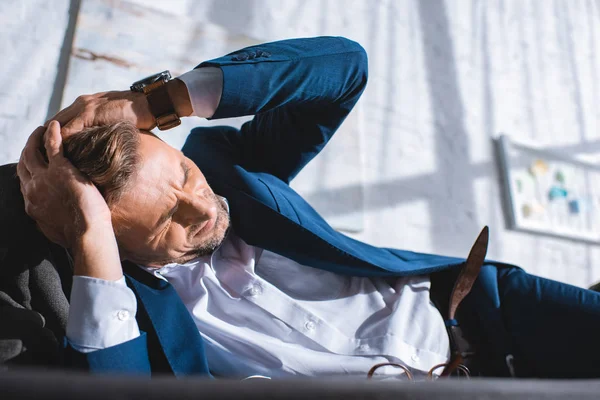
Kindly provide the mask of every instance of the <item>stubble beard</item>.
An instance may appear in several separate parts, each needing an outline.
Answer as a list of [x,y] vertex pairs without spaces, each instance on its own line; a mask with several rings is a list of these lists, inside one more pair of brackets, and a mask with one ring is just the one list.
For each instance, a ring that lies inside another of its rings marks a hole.
[[175,262],[181,264],[192,260],[196,258],[203,257],[212,254],[221,244],[226,236],[230,226],[230,219],[229,214],[225,205],[224,200],[211,193],[210,195],[217,206],[217,214],[216,221],[210,236],[200,243],[197,246],[193,251],[175,260],[168,261],[171,263]]

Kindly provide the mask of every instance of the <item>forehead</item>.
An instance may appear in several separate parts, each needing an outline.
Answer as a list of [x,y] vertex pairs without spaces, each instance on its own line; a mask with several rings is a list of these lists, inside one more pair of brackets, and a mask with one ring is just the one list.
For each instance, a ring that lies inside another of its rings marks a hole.
[[184,159],[182,153],[151,134],[142,133],[140,140],[140,166],[127,190],[115,205],[118,215],[137,227],[151,230],[156,222],[165,211],[175,200],[173,188],[180,186],[183,174],[181,164]]
[[166,179],[181,175],[181,169],[179,165],[184,158],[183,154],[154,135],[150,133],[141,133],[139,150],[140,154],[140,164],[137,178],[138,183],[161,176]]

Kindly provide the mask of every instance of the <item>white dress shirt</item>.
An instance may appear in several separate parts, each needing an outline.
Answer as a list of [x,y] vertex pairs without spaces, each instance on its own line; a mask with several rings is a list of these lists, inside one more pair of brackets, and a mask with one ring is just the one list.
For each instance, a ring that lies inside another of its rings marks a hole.
[[[220,247],[210,256],[199,258],[185,264],[169,264],[159,269],[142,267],[150,273],[171,283],[185,304],[205,341],[207,359],[212,372],[219,376],[242,377],[251,375],[282,376],[352,375],[363,376],[374,364],[389,361],[402,363],[421,375],[437,364],[447,362],[450,351],[448,338],[442,317],[429,299],[430,281],[427,276],[388,279],[345,276],[301,265],[280,255],[249,245],[231,232]],[[89,352],[119,344],[140,336],[135,316],[137,306],[135,297],[123,280],[115,282],[80,276],[74,276],[71,303],[67,327],[67,339],[78,351]],[[201,68],[179,77],[186,83],[196,115],[208,117],[213,114],[221,94],[222,77],[218,68]]]
[[[186,306],[204,339],[209,366],[215,375],[241,377],[258,374],[275,377],[289,376],[348,375],[365,376],[373,364],[390,361],[403,363],[418,374],[426,372],[434,365],[446,362],[449,356],[449,342],[441,315],[429,300],[430,280],[425,276],[389,279],[345,276],[301,265],[277,254],[248,245],[232,232],[212,255],[183,264],[168,264],[159,269],[143,267],[146,271],[172,284]],[[122,343],[139,335],[135,318],[136,300],[131,290],[121,283],[76,276],[74,280],[67,334],[71,344],[80,350],[89,351]]]

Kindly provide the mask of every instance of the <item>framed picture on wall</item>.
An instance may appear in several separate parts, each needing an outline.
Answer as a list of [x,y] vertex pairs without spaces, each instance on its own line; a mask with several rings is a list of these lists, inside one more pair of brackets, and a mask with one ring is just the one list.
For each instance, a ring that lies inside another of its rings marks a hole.
[[505,134],[498,138],[498,145],[509,219],[509,224],[512,229],[596,243],[600,243],[600,166],[595,164],[553,151],[545,150],[534,145],[514,141]]

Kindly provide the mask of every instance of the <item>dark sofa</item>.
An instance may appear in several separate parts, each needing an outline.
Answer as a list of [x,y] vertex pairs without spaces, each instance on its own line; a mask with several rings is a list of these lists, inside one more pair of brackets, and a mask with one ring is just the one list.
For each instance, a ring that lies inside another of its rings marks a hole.
[[388,381],[380,382],[362,380],[328,379],[268,380],[260,379],[243,381],[187,379],[177,379],[170,377],[156,377],[151,379],[128,377],[90,376],[83,373],[19,369],[0,372],[0,399],[55,399],[59,400],[80,399],[92,400],[123,399],[172,399],[189,400],[210,399],[314,399],[422,399],[439,400],[466,399],[485,399],[489,400],[514,399],[599,399],[600,380],[576,381],[496,379],[446,380],[442,381],[414,383]]

